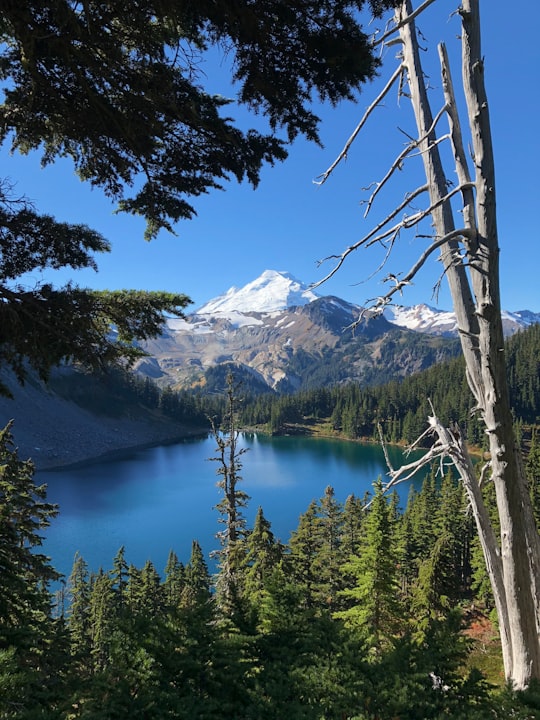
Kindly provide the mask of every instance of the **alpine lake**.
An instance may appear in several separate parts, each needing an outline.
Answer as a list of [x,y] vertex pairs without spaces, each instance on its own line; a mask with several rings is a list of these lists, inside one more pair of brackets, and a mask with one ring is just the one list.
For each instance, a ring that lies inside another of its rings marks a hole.
[[[70,574],[75,554],[80,553],[92,571],[111,569],[114,557],[121,546],[125,547],[127,561],[141,568],[150,559],[162,575],[169,551],[174,550],[182,562],[188,562],[193,539],[199,542],[211,567],[209,553],[219,547],[215,534],[220,528],[216,506],[221,499],[217,471],[215,438],[207,437],[174,444],[137,450],[111,460],[97,461],[69,468],[36,473],[35,483],[48,485],[47,500],[59,505],[59,513],[45,533],[43,550],[52,560],[53,566],[66,577]],[[334,488],[336,500],[343,503],[350,494],[360,497],[373,490],[373,483],[388,471],[381,446],[347,441],[293,436],[277,437],[246,433],[239,436],[238,447],[246,450],[240,457],[242,465],[238,487],[249,495],[250,499],[244,513],[248,527],[252,526],[257,509],[261,506],[275,536],[286,543],[312,500],[321,498],[329,485]],[[388,447],[391,464],[396,467],[405,460],[400,448]],[[397,486],[402,508],[406,504],[410,483]],[[423,480],[420,475],[414,481],[418,488]]]

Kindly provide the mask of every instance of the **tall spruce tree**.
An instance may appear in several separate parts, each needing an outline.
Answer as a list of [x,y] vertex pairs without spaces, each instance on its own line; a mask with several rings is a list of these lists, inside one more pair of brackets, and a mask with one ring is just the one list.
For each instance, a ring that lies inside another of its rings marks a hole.
[[88,566],[85,560],[77,553],[75,557],[71,573],[68,580],[68,590],[70,598],[68,617],[67,623],[70,634],[72,650],[75,661],[85,672],[90,670],[91,633],[90,618],[91,579]]
[[222,548],[212,553],[218,562],[218,571],[216,587],[218,605],[222,608],[225,616],[232,617],[237,613],[241,614],[243,569],[245,565],[245,541],[247,534],[247,525],[243,512],[249,499],[248,495],[238,487],[241,477],[240,473],[242,466],[240,458],[247,450],[238,446],[239,436],[236,407],[238,402],[238,393],[239,385],[235,383],[233,375],[227,374],[226,409],[221,432],[212,420],[213,435],[217,445],[217,456],[210,459],[218,463],[217,474],[221,477],[217,484],[224,495],[216,507],[220,515],[219,521],[224,527],[216,534]]
[[327,607],[331,612],[337,608],[339,591],[343,586],[341,567],[346,558],[342,545],[342,537],[344,521],[343,506],[336,499],[333,487],[327,485],[324,495],[318,502],[319,518],[320,545],[314,565],[314,570],[317,575],[317,591],[318,601],[322,607]]
[[278,565],[283,556],[283,548],[273,535],[270,522],[265,518],[262,508],[259,506],[255,519],[254,526],[247,538],[246,544],[245,565],[243,585],[243,591],[246,598],[256,609],[259,605],[261,596],[264,591],[265,585],[274,568]]
[[298,526],[291,534],[289,545],[289,554],[286,559],[292,576],[300,594],[302,606],[312,608],[317,603],[317,590],[318,578],[316,563],[321,545],[320,520],[317,500],[312,500],[307,509],[300,517]]
[[31,713],[43,714],[54,696],[55,676],[62,676],[64,656],[63,619],[52,620],[52,596],[49,589],[51,581],[59,578],[48,557],[40,551],[44,532],[57,512],[56,507],[46,501],[46,486],[36,486],[33,480],[34,468],[32,462],[19,460],[9,426],[0,431],[0,569],[2,588],[0,595],[0,716],[6,718],[29,717]]

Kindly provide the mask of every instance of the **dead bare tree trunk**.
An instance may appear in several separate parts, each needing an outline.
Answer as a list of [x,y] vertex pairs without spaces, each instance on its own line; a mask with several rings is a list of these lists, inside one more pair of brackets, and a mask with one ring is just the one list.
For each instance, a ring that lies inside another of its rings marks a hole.
[[[489,473],[495,486],[500,534],[498,540],[484,505],[480,484],[461,436],[442,426],[434,414],[428,431],[437,438],[430,452],[418,461],[391,472],[390,486],[406,478],[419,467],[436,457],[451,456],[464,484],[475,519],[498,612],[505,674],[518,690],[527,687],[532,679],[540,679],[540,539],[535,522],[518,445],[515,439],[507,384],[499,284],[499,252],[496,216],[495,177],[488,105],[484,85],[480,38],[479,0],[463,0],[459,11],[462,21],[462,73],[473,154],[473,172],[469,172],[445,46],[439,46],[445,103],[434,119],[425,83],[418,45],[414,12],[410,0],[404,0],[395,12],[394,21],[401,45],[401,81],[407,83],[418,131],[418,138],[401,154],[368,201],[368,212],[376,194],[406,156],[417,149],[422,158],[427,184],[409,194],[408,201],[428,191],[430,207],[383,229],[406,207],[404,202],[371,232],[344,252],[330,275],[334,274],[352,250],[378,242],[388,243],[388,256],[399,232],[430,215],[435,232],[432,242],[409,272],[398,281],[394,274],[387,277],[396,284],[374,304],[380,309],[411,281],[428,257],[439,250],[452,298],[466,364],[467,379],[483,421],[489,441],[490,462],[482,471],[482,479]],[[439,143],[446,138],[451,144],[459,186],[450,192],[439,151]],[[370,108],[340,156],[322,177],[323,183],[342,157],[367,118],[400,73],[395,72],[391,81]],[[462,202],[463,227],[456,228],[451,200],[460,194]],[[450,129],[447,136],[437,139],[436,128],[444,114],[448,117]]]
[[[488,106],[483,79],[483,61],[481,56],[478,0],[465,0],[460,10],[463,29],[463,80],[473,147],[475,193],[469,186],[451,83],[445,52],[441,48],[448,114],[454,121],[451,133],[464,206],[465,227],[469,232],[463,236],[464,262],[456,239],[440,247],[456,314],[466,363],[468,380],[484,422],[489,441],[492,480],[495,486],[500,527],[500,546],[493,546],[492,529],[479,522],[481,497],[473,491],[472,464],[465,483],[474,511],[499,616],[506,676],[521,688],[527,686],[532,677],[540,678],[540,655],[537,580],[538,564],[538,538],[518,447],[515,440],[507,385],[499,285],[499,253],[496,218],[495,177]],[[403,24],[400,31],[403,47],[403,59],[419,134],[423,137],[433,122],[421,67],[414,20]],[[430,190],[431,205],[435,205],[446,193],[447,184],[433,132],[424,142],[426,149],[422,156]],[[438,237],[445,237],[454,230],[451,207],[449,200],[431,214]],[[411,2],[407,0],[398,11],[395,20],[399,23],[412,13]],[[467,266],[473,300],[465,271]]]

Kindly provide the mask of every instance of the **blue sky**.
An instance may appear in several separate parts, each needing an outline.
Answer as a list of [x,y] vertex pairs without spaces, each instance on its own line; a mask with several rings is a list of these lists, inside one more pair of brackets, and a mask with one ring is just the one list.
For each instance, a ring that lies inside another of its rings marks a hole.
[[[114,206],[97,190],[79,182],[68,159],[41,170],[38,156],[10,156],[4,147],[0,152],[4,174],[17,184],[17,192],[26,194],[40,211],[50,213],[62,221],[86,223],[103,234],[112,244],[112,253],[98,257],[99,273],[62,271],[56,281],[72,280],[84,287],[160,289],[187,293],[194,301],[193,310],[233,286],[241,287],[268,269],[288,271],[307,284],[318,281],[331,267],[328,263],[318,268],[317,261],[354,243],[410,191],[420,184],[420,176],[411,163],[385,192],[368,219],[363,219],[362,188],[383,177],[389,165],[402,149],[405,137],[399,129],[413,134],[413,121],[406,98],[398,104],[395,91],[375,114],[343,163],[323,187],[317,187],[312,181],[332,163],[387,76],[383,68],[381,77],[365,88],[357,104],[342,104],[337,108],[321,107],[323,149],[301,140],[292,147],[287,162],[264,170],[258,190],[231,182],[227,189],[195,200],[198,218],[178,224],[176,238],[165,232],[149,244],[143,240],[144,222],[130,216],[113,214]],[[540,6],[536,0],[514,0],[511,6],[502,0],[482,0],[482,38],[496,162],[499,234],[501,249],[502,306],[507,310],[529,309],[540,312],[538,281],[540,250],[538,224],[540,149],[538,128],[540,105],[538,74],[540,48],[536,36],[540,20]],[[317,291],[322,294],[334,294],[360,304],[383,292],[382,276],[407,270],[426,240],[404,235],[395,256],[381,275],[370,277],[382,258],[379,252],[356,251],[336,276]],[[451,57],[455,58],[454,83],[459,86],[459,19],[451,16],[458,0],[438,0],[419,23],[435,65],[427,65],[431,85],[435,88],[434,113],[439,109],[440,89],[436,43],[445,39]],[[433,260],[399,301],[406,305],[424,302],[449,310],[451,306],[444,284],[437,301],[432,292],[442,266]],[[214,65],[207,69],[211,90],[230,96],[232,91],[226,84],[227,73]],[[244,124],[257,125],[262,121],[249,118],[245,109],[234,109],[230,113]],[[394,48],[385,54],[385,67],[391,73],[396,64]],[[26,280],[29,284],[44,279],[36,274]]]

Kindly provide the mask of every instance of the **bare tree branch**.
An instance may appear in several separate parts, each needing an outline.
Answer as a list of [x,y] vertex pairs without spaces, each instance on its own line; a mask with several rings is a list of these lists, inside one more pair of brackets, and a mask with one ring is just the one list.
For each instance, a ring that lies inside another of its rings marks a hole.
[[456,239],[460,239],[470,234],[470,230],[466,228],[462,228],[453,231],[443,237],[436,240],[427,248],[423,252],[411,268],[399,282],[381,298],[385,301],[385,305],[389,303],[392,297],[406,285],[410,283],[430,256],[439,248],[450,241]]
[[[389,237],[395,237],[403,229],[409,229],[430,215],[435,209],[449,200],[463,189],[461,186],[454,188],[430,207],[406,217],[401,221],[379,235],[374,234],[381,229],[416,197],[427,190],[427,186],[422,186],[411,194],[381,222],[359,241],[350,246],[339,255],[331,255],[319,261],[318,266],[330,259],[338,259],[337,263],[327,275],[315,283],[311,284],[310,288],[316,288],[320,286],[336,274],[350,254],[361,247],[369,247],[378,242],[382,242]],[[434,245],[433,249],[440,247],[447,241],[468,235],[470,231],[466,227],[447,234]],[[426,257],[421,265],[425,262]]]
[[391,36],[401,28],[412,21],[416,17],[426,9],[427,7],[435,2],[435,0],[425,0],[416,10],[399,22],[393,25],[391,29],[386,32],[379,38],[373,42],[373,46],[375,47],[385,42],[387,38]]
[[[446,108],[442,108],[434,121],[433,126],[428,132],[425,138],[420,138],[411,142],[398,156],[392,164],[386,174],[381,181],[374,183],[376,187],[367,201],[367,207],[364,213],[364,218],[366,218],[376,197],[380,191],[391,178],[396,171],[402,169],[403,162],[407,157],[411,157],[414,150],[418,148],[421,143],[427,138],[428,134],[431,134],[436,125],[438,120],[444,113]],[[449,138],[449,135],[445,135],[435,140],[433,144],[437,144]],[[420,152],[428,152],[430,149],[427,149]]]
[[347,157],[348,151],[359,133],[367,121],[374,110],[391,89],[396,80],[401,74],[403,70],[401,64],[396,70],[382,91],[367,109],[359,123],[346,143],[343,149],[331,166],[314,181],[315,184],[320,186],[324,184],[328,178],[340,162]]

